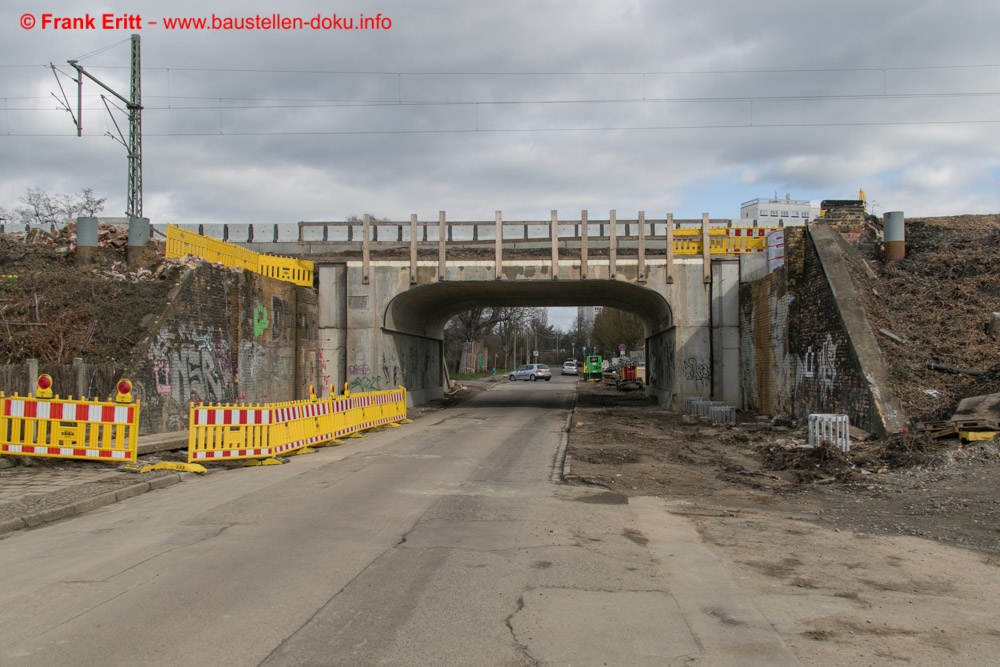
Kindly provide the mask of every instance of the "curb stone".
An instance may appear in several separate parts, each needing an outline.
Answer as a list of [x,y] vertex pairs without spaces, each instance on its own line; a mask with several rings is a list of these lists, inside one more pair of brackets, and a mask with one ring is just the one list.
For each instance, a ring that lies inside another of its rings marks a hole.
[[93,497],[57,507],[36,512],[20,517],[0,521],[0,536],[25,528],[38,526],[50,522],[91,511],[95,509],[158,489],[173,485],[181,481],[181,474],[161,476],[149,481],[144,481],[113,491],[109,491]]

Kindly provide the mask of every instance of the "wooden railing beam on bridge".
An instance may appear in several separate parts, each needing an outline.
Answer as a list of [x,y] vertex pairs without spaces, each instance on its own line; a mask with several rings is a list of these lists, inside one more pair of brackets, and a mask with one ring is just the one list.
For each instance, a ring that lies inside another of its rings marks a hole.
[[370,214],[366,213],[363,216],[362,243],[362,264],[363,284],[369,284],[370,280],[370,237],[369,233],[370,225]]
[[639,211],[638,226],[638,255],[637,278],[637,282],[646,282],[645,255],[645,215],[644,211]]
[[616,210],[611,210],[609,220],[609,275],[612,280],[616,279],[617,240],[617,232],[616,227],[617,225]]
[[556,210],[551,210],[550,231],[551,257],[551,278],[554,280],[558,278],[559,265],[558,238],[558,214]]
[[417,237],[417,214],[411,214],[410,221],[410,284],[417,284],[417,266],[418,260]]
[[503,232],[503,224],[501,211],[495,211],[495,275],[496,279],[502,279],[502,254]]
[[581,241],[581,279],[586,279],[588,271],[588,239],[589,223],[587,210],[581,210],[581,217],[580,237]]
[[438,272],[439,280],[442,281],[445,279],[446,271],[446,234],[445,211],[439,211],[439,265]]
[[702,226],[701,230],[702,240],[703,274],[703,283],[711,283],[711,261],[710,254],[711,250],[710,229],[710,218],[708,213],[703,213],[702,220]]
[[674,230],[673,213],[667,213],[666,238],[666,258],[667,275],[666,280],[667,284],[673,284],[674,258]]

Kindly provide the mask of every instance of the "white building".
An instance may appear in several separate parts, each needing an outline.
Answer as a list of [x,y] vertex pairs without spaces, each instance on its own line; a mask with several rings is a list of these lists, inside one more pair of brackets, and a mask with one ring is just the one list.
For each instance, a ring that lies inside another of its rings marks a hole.
[[791,200],[789,194],[783,199],[754,199],[741,204],[740,226],[750,226],[754,221],[760,227],[802,226],[819,217],[820,209],[813,206],[809,200]]
[[603,308],[600,306],[589,306],[585,307],[578,307],[578,318],[584,331],[590,331],[592,328],[597,315],[601,313]]

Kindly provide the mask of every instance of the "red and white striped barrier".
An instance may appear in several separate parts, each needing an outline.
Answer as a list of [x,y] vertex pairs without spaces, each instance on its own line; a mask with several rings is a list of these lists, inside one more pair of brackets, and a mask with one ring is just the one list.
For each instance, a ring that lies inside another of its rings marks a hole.
[[406,419],[406,389],[399,389],[350,395],[321,400],[314,398],[297,402],[250,407],[246,406],[191,406],[188,462],[272,457],[333,440],[356,432]]
[[0,454],[106,461],[135,461],[137,456],[138,427],[140,407],[138,403],[121,404],[81,400],[45,399],[15,396],[11,397],[0,397]]

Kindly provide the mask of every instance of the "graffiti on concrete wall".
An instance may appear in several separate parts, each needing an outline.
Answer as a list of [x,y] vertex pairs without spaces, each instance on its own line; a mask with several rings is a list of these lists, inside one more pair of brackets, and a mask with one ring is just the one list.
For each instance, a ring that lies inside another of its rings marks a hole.
[[383,379],[382,375],[378,374],[370,365],[359,358],[354,364],[348,366],[348,373],[349,377],[348,384],[349,390],[354,393],[377,391],[381,391]]
[[671,333],[665,333],[647,340],[650,353],[647,363],[648,370],[647,375],[648,384],[661,390],[675,390],[675,354],[676,346]]
[[331,380],[323,353],[321,349],[305,350],[304,363],[304,384],[314,386],[318,393],[329,388]]
[[754,342],[754,336],[756,323],[752,300],[749,294],[741,295],[742,302],[740,312],[740,382],[746,408],[759,409],[761,399],[758,395],[757,374],[757,352]]
[[268,358],[268,347],[256,341],[245,341],[240,342],[238,361],[241,395],[237,400],[246,400],[249,390],[255,401],[266,402],[270,397],[265,382],[261,387],[257,387],[257,380],[269,377]]
[[[840,376],[837,365],[838,346],[831,334],[827,333],[821,345],[808,345],[802,354],[789,352],[788,327],[789,310],[796,297],[789,294],[780,295],[772,292],[766,301],[766,311],[756,312],[751,304],[747,304],[741,315],[741,381],[748,404],[759,409],[775,412],[792,411],[797,400],[809,395],[815,396],[821,405],[833,399]],[[768,357],[772,360],[773,395],[768,397],[764,387],[758,387],[757,360],[765,361]],[[765,349],[757,349],[763,342],[755,338],[756,325],[762,321],[769,330]]]
[[352,378],[349,382],[349,388],[352,393],[356,393],[378,391],[382,390],[381,382],[382,378],[380,375],[370,376],[361,376],[360,375]]
[[288,340],[288,330],[291,324],[292,312],[288,301],[276,295],[272,295],[271,300],[271,307],[272,339],[276,341],[283,341]]
[[675,340],[671,339],[666,343],[662,357],[658,362],[664,365],[661,373],[664,379],[665,389],[676,389],[676,375],[675,371],[676,349]]
[[176,331],[161,331],[150,347],[148,354],[157,394],[170,396],[176,402],[185,404],[191,401],[221,402],[232,398],[234,375],[228,341],[222,333],[211,330],[199,330],[182,324]]
[[770,335],[771,357],[774,363],[775,389],[775,408],[784,411],[791,403],[794,390],[794,383],[798,365],[795,356],[788,352],[787,331],[788,314],[795,297],[789,294],[780,295],[771,294],[768,299],[768,308],[771,331]]
[[711,369],[708,363],[695,357],[689,357],[683,361],[683,371],[686,380],[694,383],[700,388],[707,387],[711,381]]
[[253,309],[252,318],[252,322],[254,337],[258,338],[266,331],[267,331],[270,325],[267,308],[262,303],[257,303]]

